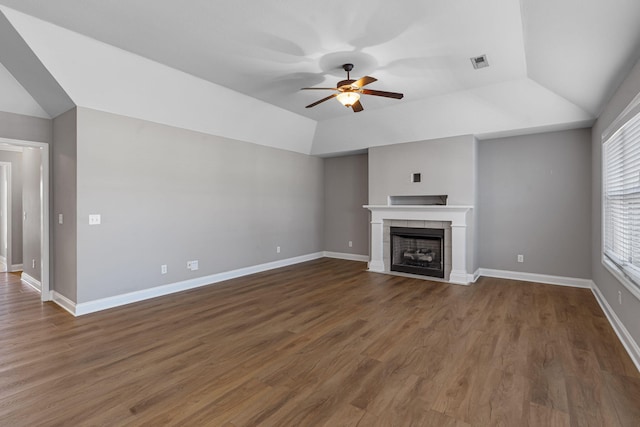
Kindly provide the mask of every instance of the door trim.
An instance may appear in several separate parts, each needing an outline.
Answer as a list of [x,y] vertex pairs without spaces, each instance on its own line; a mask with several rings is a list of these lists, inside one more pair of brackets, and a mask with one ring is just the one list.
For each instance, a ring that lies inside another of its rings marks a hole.
[[[0,161],[0,166],[5,168],[4,172],[6,176],[4,178],[0,178],[0,185],[5,178],[7,187],[6,192],[6,208],[7,210],[5,218],[2,219],[6,224],[6,254],[4,262],[6,272],[13,272],[13,260],[12,253],[13,255],[12,238],[12,211],[13,207],[12,198],[13,197],[12,190],[12,166],[11,162]],[[3,244],[2,239],[0,239],[0,244]]]
[[0,138],[0,143],[23,147],[37,148],[41,149],[40,177],[40,193],[41,215],[40,231],[41,237],[40,242],[41,262],[41,301],[51,301],[50,276],[50,204],[50,171],[49,162],[50,157],[49,150],[50,146],[48,143],[4,138]]

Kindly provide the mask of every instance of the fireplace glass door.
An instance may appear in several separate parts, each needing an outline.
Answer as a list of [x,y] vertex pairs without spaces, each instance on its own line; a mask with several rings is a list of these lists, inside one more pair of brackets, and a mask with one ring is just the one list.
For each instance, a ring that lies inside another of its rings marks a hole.
[[444,278],[444,229],[391,227],[390,230],[390,245],[391,263],[390,270],[394,271]]

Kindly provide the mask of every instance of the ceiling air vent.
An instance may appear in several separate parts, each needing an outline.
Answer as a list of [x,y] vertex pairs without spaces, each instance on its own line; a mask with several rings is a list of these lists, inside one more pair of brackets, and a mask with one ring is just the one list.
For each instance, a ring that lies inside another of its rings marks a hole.
[[473,65],[474,69],[478,69],[488,67],[489,65],[486,55],[481,55],[483,56],[474,57],[470,58],[471,61]]

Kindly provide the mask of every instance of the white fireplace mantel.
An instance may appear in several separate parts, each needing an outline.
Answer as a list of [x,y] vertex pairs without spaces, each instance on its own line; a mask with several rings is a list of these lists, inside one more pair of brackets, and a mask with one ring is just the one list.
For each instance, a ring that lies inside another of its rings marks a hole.
[[379,272],[388,272],[389,270],[384,261],[384,229],[383,224],[385,220],[407,220],[446,221],[451,223],[451,245],[452,251],[451,270],[449,282],[459,284],[468,284],[472,282],[474,276],[467,272],[467,254],[469,249],[467,227],[469,219],[469,213],[474,206],[448,205],[364,205],[363,207],[370,210],[372,215],[371,222],[371,253],[368,267],[370,271]]

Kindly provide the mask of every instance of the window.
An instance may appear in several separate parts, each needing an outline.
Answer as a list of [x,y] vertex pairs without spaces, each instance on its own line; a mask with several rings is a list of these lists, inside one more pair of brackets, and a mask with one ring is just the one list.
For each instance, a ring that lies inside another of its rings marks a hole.
[[640,294],[640,112],[637,107],[640,102],[633,102],[603,135],[603,263],[618,276],[625,285],[636,294]]

